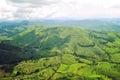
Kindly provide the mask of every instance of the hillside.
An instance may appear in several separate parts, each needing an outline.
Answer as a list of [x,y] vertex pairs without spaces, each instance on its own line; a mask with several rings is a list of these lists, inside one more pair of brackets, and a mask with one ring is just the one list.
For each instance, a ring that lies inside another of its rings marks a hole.
[[[26,28],[10,36],[4,35],[1,36],[0,41],[0,65],[0,78],[12,80],[12,79],[16,79],[18,80],[23,79],[42,80],[119,80],[120,78],[120,68],[119,70],[120,64],[120,33],[118,32],[104,31],[99,31],[85,30],[75,27],[32,27],[30,28]],[[6,61],[6,60],[6,59],[10,61]],[[5,67],[5,69],[2,68]]]

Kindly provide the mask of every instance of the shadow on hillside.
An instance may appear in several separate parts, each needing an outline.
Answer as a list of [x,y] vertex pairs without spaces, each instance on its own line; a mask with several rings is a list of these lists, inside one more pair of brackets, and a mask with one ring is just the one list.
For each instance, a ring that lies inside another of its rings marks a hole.
[[3,70],[6,72],[12,72],[14,68],[14,66],[16,66],[19,62],[23,61],[32,60],[36,60],[40,58],[40,56],[37,56],[34,54],[35,52],[36,51],[30,48],[30,50],[27,49],[27,52],[26,49],[22,49],[20,48],[9,44],[9,42],[5,43],[7,42],[1,42],[0,45],[0,70],[4,71]]
[[13,69],[15,65],[16,64],[21,61],[23,60],[19,57],[18,53],[19,55],[21,51],[21,49],[19,48],[8,44],[0,43],[0,70],[4,70],[6,72],[11,72]]

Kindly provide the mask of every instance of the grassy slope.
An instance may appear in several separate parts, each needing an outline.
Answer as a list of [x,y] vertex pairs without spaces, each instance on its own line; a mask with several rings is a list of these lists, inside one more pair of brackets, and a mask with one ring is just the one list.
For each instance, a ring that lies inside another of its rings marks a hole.
[[[20,56],[24,59],[26,59],[26,55],[28,55],[27,57],[28,61],[24,61],[15,66],[11,76],[17,79],[25,78],[40,79],[44,79],[46,80],[51,79],[55,80],[56,79],[74,80],[78,79],[89,80],[109,80],[114,79],[119,80],[119,64],[120,60],[119,59],[120,47],[119,43],[120,39],[120,34],[118,33],[108,32],[88,31],[82,30],[78,28],[73,28],[57,27],[53,27],[51,28],[35,28],[29,29],[20,33],[19,34],[12,37],[13,40],[10,41],[11,44],[15,46],[19,47],[22,49],[23,53],[24,54]],[[37,60],[32,60],[34,59],[39,59]],[[31,60],[28,59],[33,59]]]

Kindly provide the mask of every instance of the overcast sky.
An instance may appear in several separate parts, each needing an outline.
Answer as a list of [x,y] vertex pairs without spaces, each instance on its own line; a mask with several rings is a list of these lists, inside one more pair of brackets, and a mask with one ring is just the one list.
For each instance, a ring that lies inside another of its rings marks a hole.
[[0,0],[0,20],[8,20],[25,19],[47,19],[45,18],[54,19],[59,18],[74,19],[78,19],[95,18],[120,18],[120,0]]

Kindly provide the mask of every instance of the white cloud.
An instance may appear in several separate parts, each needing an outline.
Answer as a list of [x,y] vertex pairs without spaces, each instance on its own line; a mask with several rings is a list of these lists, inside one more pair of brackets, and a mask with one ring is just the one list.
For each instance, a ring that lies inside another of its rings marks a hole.
[[14,14],[16,11],[17,9],[18,8],[11,5],[7,4],[7,1],[5,0],[1,0],[0,3],[0,19],[6,19],[13,20],[14,18]]
[[18,19],[25,19],[46,18],[62,18],[60,17],[67,18],[113,18],[120,18],[120,9],[118,5],[120,5],[120,1],[118,0],[35,0],[37,1],[33,0],[1,0],[0,3],[0,19],[7,19],[11,20]]

